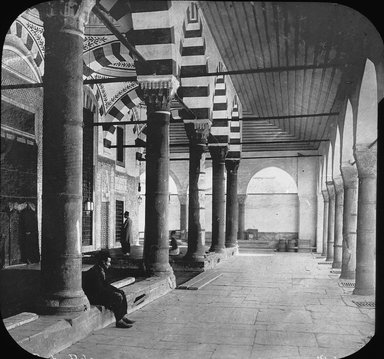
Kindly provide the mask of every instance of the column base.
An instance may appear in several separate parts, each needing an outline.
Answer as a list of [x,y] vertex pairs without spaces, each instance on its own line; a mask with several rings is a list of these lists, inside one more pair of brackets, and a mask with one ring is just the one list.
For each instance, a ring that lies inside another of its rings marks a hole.
[[375,289],[373,288],[355,288],[352,294],[354,295],[358,295],[367,296],[374,295],[375,293]]
[[226,253],[225,248],[226,247],[222,247],[214,246],[215,247],[211,247],[209,250],[209,252],[222,253]]
[[342,263],[340,262],[333,262],[332,267],[332,268],[337,269],[341,269]]
[[183,258],[184,261],[191,262],[204,262],[205,258],[205,254],[203,253],[189,253],[187,252]]
[[342,271],[339,278],[342,279],[351,280],[355,280],[355,271],[343,271],[342,269]]
[[36,309],[39,313],[44,314],[61,314],[74,313],[86,311],[90,310],[90,305],[89,301],[83,290],[76,295],[70,296],[61,296],[57,294],[53,294],[48,296],[41,297],[37,300],[36,305]]

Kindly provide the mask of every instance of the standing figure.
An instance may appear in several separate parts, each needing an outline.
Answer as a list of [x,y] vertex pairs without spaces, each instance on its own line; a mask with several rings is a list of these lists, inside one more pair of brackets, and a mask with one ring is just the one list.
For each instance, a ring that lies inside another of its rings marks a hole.
[[111,265],[111,258],[109,253],[106,249],[101,251],[96,254],[97,262],[91,269],[83,273],[82,283],[83,289],[90,303],[96,305],[102,305],[113,311],[116,321],[116,327],[121,328],[128,328],[132,327],[133,321],[125,317],[127,313],[127,303],[126,296],[123,290],[117,288],[110,284],[106,280],[106,272]]
[[179,255],[180,252],[176,238],[176,231],[172,230],[170,236],[171,234],[169,253],[171,255]]
[[121,248],[124,255],[129,255],[130,253],[130,243],[132,236],[132,221],[130,217],[129,216],[129,212],[125,210],[124,215],[125,221],[124,221],[121,232]]

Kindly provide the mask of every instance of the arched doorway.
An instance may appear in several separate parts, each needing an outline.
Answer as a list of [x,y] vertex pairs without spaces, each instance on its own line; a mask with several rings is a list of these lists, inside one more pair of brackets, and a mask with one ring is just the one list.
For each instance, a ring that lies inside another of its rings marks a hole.
[[299,229],[299,202],[297,185],[294,179],[285,171],[276,167],[269,167],[261,170],[253,175],[247,186],[247,198],[245,212],[245,229],[254,235],[259,241],[269,241],[269,247],[276,246],[279,239],[286,239],[297,238]]

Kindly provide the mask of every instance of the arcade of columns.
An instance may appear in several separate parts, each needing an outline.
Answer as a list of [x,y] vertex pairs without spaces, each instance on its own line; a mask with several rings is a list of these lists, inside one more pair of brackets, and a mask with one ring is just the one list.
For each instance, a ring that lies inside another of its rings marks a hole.
[[[47,5],[43,18],[45,29],[46,50],[44,84],[44,117],[43,130],[44,136],[42,218],[42,309],[52,312],[81,311],[88,307],[89,303],[81,288],[81,248],[80,244],[82,205],[81,191],[82,183],[82,62],[84,26],[93,1],[83,1],[78,9],[64,9],[65,5],[61,3]],[[323,235],[323,253],[334,268],[341,268],[341,279],[356,279],[355,294],[366,295],[374,293],[374,281],[376,202],[376,149],[367,147],[355,149],[356,166],[341,166],[341,176],[333,179],[327,178],[326,187],[322,192],[324,198]],[[237,193],[237,171],[240,161],[226,161],[227,148],[223,146],[207,146],[209,127],[191,121],[185,125],[189,141],[190,154],[189,171],[189,192],[188,211],[185,195],[181,201],[181,214],[182,230],[186,230],[186,218],[188,212],[188,250],[184,260],[204,261],[204,234],[201,224],[203,204],[201,194],[200,174],[204,172],[204,155],[210,150],[213,162],[212,239],[211,251],[219,253],[237,246],[237,238],[243,239],[246,195]],[[144,264],[149,274],[157,276],[168,275],[175,286],[175,281],[168,255],[168,202],[170,101],[178,85],[176,80],[170,81],[168,88],[156,89],[151,88],[151,79],[142,81],[138,72],[143,98],[147,106],[147,119],[146,182],[146,220],[152,224],[145,227]],[[227,199],[225,208],[224,170],[227,170]],[[54,217],[63,218],[58,229]]]

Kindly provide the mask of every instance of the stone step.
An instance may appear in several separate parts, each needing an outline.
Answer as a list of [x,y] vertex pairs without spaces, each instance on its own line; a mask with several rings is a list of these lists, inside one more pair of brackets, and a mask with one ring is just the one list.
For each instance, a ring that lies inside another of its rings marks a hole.
[[9,330],[13,329],[19,326],[26,324],[35,320],[38,319],[38,315],[34,313],[27,312],[23,312],[9,318],[5,318],[3,321],[6,329]]
[[[23,349],[40,357],[49,358],[87,336],[94,331],[105,327],[115,322],[113,312],[102,306],[96,306],[92,305],[90,310],[74,314],[50,315],[38,315],[34,313],[25,314],[21,313],[3,320],[8,322],[7,328],[11,336]],[[126,295],[128,306],[128,314],[138,309],[170,292],[173,288],[171,284],[171,280],[167,277],[151,277],[138,281],[129,277],[111,284],[119,284]]]
[[218,278],[223,274],[214,272],[212,273],[208,272],[204,272],[191,279],[185,283],[179,286],[178,285],[178,289],[197,290],[202,288],[213,281]]

